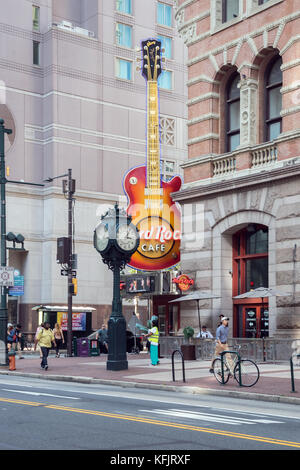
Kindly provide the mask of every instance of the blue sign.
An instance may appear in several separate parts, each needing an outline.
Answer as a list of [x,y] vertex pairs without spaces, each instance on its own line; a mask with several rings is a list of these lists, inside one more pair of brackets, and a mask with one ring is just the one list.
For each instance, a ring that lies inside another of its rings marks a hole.
[[24,295],[24,276],[18,275],[16,276],[14,276],[14,287],[9,288],[8,294],[11,296],[20,296]]

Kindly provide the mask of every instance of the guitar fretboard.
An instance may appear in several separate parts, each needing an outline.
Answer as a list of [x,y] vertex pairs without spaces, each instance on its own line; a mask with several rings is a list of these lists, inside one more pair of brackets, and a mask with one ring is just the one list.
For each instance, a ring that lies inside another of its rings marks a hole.
[[148,104],[147,117],[147,188],[154,196],[155,193],[160,194],[161,181],[160,174],[160,141],[159,122],[158,99],[158,94],[157,81],[147,81],[147,100]]

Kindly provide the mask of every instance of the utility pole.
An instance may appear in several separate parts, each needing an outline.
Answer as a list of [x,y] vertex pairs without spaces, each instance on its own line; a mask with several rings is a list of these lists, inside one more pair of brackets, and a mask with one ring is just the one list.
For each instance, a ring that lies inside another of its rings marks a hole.
[[[0,221],[1,229],[1,266],[6,267],[7,260],[6,253],[6,190],[5,186],[7,181],[5,171],[5,134],[11,134],[12,130],[4,128],[4,120],[0,118],[0,173],[1,195],[1,223]],[[7,322],[8,318],[7,303],[7,287],[2,286],[1,291],[0,323],[0,365],[8,365],[7,342]]]

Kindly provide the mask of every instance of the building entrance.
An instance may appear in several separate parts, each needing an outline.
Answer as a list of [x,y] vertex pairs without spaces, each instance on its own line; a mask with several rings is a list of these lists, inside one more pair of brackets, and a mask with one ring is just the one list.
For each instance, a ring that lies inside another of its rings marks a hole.
[[180,327],[180,306],[175,304],[169,303],[172,300],[176,298],[176,296],[170,296],[163,295],[159,296],[153,296],[153,313],[158,315],[159,321],[159,330],[161,335],[166,336],[173,336],[177,334]]
[[239,337],[252,338],[261,338],[269,336],[269,310],[267,304],[248,304],[236,306],[237,314],[237,328]]

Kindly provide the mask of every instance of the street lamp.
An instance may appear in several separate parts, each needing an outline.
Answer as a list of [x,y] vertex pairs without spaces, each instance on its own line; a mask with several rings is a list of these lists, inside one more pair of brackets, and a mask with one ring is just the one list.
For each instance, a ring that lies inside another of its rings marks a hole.
[[120,210],[117,203],[113,209],[109,209],[107,213],[101,217],[101,221],[94,231],[94,248],[101,254],[103,262],[113,271],[113,293],[112,312],[108,324],[108,353],[107,370],[121,370],[128,369],[128,363],[126,353],[126,322],[122,312],[122,303],[120,293],[120,272],[129,262],[133,254],[138,248],[140,241],[139,234],[136,226],[131,223],[132,218],[126,214],[124,209]]
[[55,179],[57,179],[68,176],[68,180],[63,180],[63,193],[67,195],[68,205],[68,241],[69,239],[68,248],[68,258],[67,269],[66,269],[68,277],[68,312],[67,333],[68,331],[67,340],[67,352],[68,356],[72,357],[72,307],[73,285],[72,278],[73,280],[74,259],[72,246],[73,242],[73,202],[74,200],[73,195],[75,192],[75,181],[72,177],[72,169],[68,169],[68,173],[54,177],[48,177],[44,182],[51,182]]

